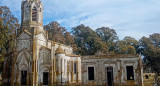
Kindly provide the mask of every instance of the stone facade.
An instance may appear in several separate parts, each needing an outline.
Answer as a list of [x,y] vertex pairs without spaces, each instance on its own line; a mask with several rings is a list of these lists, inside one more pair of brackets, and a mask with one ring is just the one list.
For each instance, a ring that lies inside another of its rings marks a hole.
[[79,55],[75,55],[74,56],[72,47],[71,47],[58,43],[48,40],[48,36],[47,32],[43,29],[43,5],[41,1],[37,0],[24,0],[26,1],[22,1],[22,8],[21,6],[22,12],[22,20],[21,27],[18,31],[16,40],[15,45],[16,47],[14,51],[12,66],[11,82],[11,86],[17,86],[24,85],[31,86],[48,85],[70,83],[77,83],[81,82],[81,58]]
[[[116,55],[94,56],[84,56],[82,57],[78,55],[74,55],[72,47],[68,46],[48,40],[48,34],[43,28],[43,5],[41,1],[37,0],[23,0],[21,9],[22,13],[21,28],[17,30],[17,35],[15,41],[15,48],[12,54],[8,54],[8,57],[5,59],[3,75],[3,83],[10,83],[11,86],[23,86],[21,85],[30,86],[40,86],[45,85],[50,86],[60,84],[64,85],[69,84],[81,83],[79,84],[90,86],[96,85],[121,86],[126,86],[124,85],[133,86],[142,86],[142,71],[141,58],[137,55]],[[10,74],[12,75],[7,75]]]
[[[82,81],[83,85],[91,84],[95,85],[114,86],[142,86],[142,76],[143,72],[142,69],[141,58],[137,55],[105,55],[101,56],[83,56],[82,59]],[[90,76],[90,73],[89,68],[93,68],[94,69],[94,73]],[[88,78],[93,76],[94,77],[93,79],[89,79],[91,78]],[[128,74],[126,73],[130,73],[133,72],[133,76],[132,74]],[[127,69],[127,67],[130,67],[130,70]]]

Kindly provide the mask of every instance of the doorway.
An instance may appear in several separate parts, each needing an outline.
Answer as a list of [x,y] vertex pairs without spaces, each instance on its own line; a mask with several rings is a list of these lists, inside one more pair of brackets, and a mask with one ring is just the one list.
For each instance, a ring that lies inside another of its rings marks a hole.
[[43,72],[43,85],[48,85],[48,72]]
[[21,85],[26,85],[27,83],[27,71],[23,70],[21,72]]
[[109,86],[113,86],[114,82],[113,81],[113,67],[107,67],[107,75],[106,73],[107,77],[107,85]]

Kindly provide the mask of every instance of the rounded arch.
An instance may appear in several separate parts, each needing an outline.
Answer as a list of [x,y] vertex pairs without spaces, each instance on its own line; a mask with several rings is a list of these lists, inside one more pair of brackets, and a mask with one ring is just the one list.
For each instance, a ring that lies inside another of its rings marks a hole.
[[47,67],[43,67],[42,70],[42,72],[49,72],[49,68]]
[[20,70],[23,71],[27,71],[27,66],[24,64],[20,66]]

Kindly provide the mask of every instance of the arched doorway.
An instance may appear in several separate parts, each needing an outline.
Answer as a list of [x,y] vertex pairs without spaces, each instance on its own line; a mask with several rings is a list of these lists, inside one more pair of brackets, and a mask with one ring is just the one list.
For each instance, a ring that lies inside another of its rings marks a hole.
[[27,71],[26,67],[23,67],[21,70],[21,85],[27,85]]

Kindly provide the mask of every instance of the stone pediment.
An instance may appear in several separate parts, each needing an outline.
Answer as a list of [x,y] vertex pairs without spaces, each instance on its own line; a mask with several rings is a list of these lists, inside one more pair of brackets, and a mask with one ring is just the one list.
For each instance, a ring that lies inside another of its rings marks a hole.
[[32,35],[29,31],[25,30],[16,38],[19,39],[30,39]]

